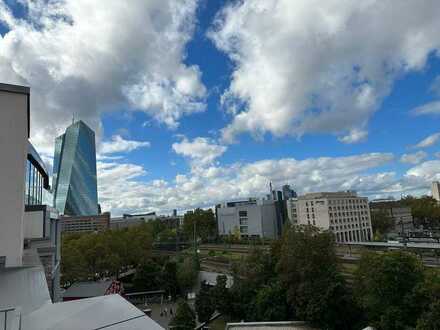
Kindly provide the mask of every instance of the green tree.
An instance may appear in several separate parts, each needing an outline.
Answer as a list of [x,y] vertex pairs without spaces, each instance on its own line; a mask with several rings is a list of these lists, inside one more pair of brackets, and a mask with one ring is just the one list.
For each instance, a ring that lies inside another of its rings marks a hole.
[[411,196],[407,196],[401,200],[401,204],[411,207],[411,211],[415,221],[416,225],[423,225],[424,227],[433,228],[439,227],[440,223],[440,206],[437,201],[430,196],[424,196],[417,198]]
[[354,293],[357,302],[365,311],[369,324],[380,329],[403,329],[407,327],[415,327],[417,319],[420,314],[421,304],[422,300],[419,289],[424,280],[424,269],[422,263],[416,255],[402,251],[394,251],[381,254],[370,252],[363,254],[360,260],[358,269],[355,275]]
[[316,326],[329,329],[350,329],[354,321],[346,311],[350,306],[349,296],[342,277],[339,272],[334,243],[334,236],[330,233],[321,231],[315,227],[309,226],[293,226],[284,232],[282,239],[281,253],[278,267],[281,283],[286,290],[287,300],[291,308],[295,313],[297,318],[307,321]]
[[198,274],[198,269],[197,264],[193,257],[185,257],[182,263],[179,263],[177,269],[178,269],[177,276],[178,282],[180,289],[185,291],[192,288],[197,278]]
[[230,315],[231,309],[231,303],[232,301],[230,293],[227,288],[227,277],[224,275],[218,275],[216,280],[216,284],[212,290],[212,295],[215,302],[215,309],[219,312],[223,314]]
[[371,222],[374,235],[380,237],[385,234],[389,231],[394,228],[394,222],[391,216],[386,212],[382,210],[378,211],[372,211],[371,214]]
[[194,228],[195,223],[196,236],[204,240],[214,237],[216,234],[217,226],[214,214],[212,209],[203,210],[203,209],[198,208],[193,211],[187,212],[184,216],[183,229],[186,236],[191,239],[193,238]]
[[424,311],[417,321],[417,330],[435,330],[440,329],[440,275],[436,269],[425,271],[425,280],[420,290],[422,297],[421,303],[422,302],[420,309]]
[[204,281],[203,281],[200,288],[199,292],[196,296],[195,303],[195,308],[198,318],[199,322],[203,323],[208,321],[211,317],[215,311],[215,304],[213,299],[211,295],[211,287]]
[[176,314],[170,323],[170,329],[181,330],[185,330],[194,329],[196,325],[195,318],[195,313],[191,308],[186,301],[180,300],[178,304]]
[[270,285],[264,287],[259,290],[249,306],[246,319],[254,321],[278,321],[282,320],[285,321],[293,319],[293,312],[290,312],[290,308],[287,302],[286,291],[279,282],[275,282]]
[[165,264],[162,271],[162,287],[166,290],[167,294],[172,295],[170,296],[174,297],[178,294],[179,290],[179,285],[177,275],[177,265],[174,261],[169,261],[165,263]]
[[157,290],[161,285],[161,267],[156,262],[150,261],[139,265],[136,269],[136,273],[133,278],[133,285],[136,291],[142,291]]

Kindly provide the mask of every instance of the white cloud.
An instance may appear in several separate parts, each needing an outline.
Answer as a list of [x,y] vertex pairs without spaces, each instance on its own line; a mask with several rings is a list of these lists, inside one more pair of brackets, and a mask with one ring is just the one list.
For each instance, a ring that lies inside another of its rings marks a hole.
[[431,135],[422,140],[413,147],[415,148],[425,148],[430,147],[437,143],[440,138],[440,133],[435,133]]
[[181,141],[177,143],[172,143],[172,148],[176,153],[181,155],[190,159],[193,165],[198,166],[203,166],[211,164],[227,150],[228,147],[217,144],[213,141],[207,138],[202,137],[198,137],[191,141],[184,136]]
[[110,210],[114,213],[153,211],[168,212],[175,208],[182,210],[197,207],[209,207],[221,201],[254,196],[263,196],[269,192],[269,181],[273,182],[274,186],[278,187],[287,182],[291,183],[299,192],[318,191],[326,191],[356,189],[363,193],[371,194],[384,191],[390,184],[394,184],[396,180],[394,173],[365,174],[365,172],[376,169],[393,161],[393,155],[385,153],[373,153],[346,157],[330,157],[312,158],[301,160],[290,158],[264,160],[245,164],[236,163],[226,166],[215,166],[193,167],[188,174],[178,174],[173,181],[156,180],[151,182],[144,181],[141,177],[146,173],[141,167],[133,164],[109,163],[98,163],[99,198],[105,210]]
[[435,101],[431,102],[415,108],[416,109],[411,110],[412,113],[416,115],[433,115],[440,114],[440,101]]
[[407,1],[393,1],[281,0],[275,1],[255,0],[229,2],[217,17],[214,27],[208,34],[218,48],[229,56],[234,66],[229,87],[222,97],[222,104],[233,117],[232,121],[223,131],[224,141],[231,142],[239,133],[248,132],[259,138],[266,133],[300,136],[305,133],[324,132],[340,135],[352,131],[364,131],[370,117],[389,93],[395,79],[411,71],[420,70],[425,67],[428,55],[440,49],[440,7],[436,0],[419,2]]
[[47,154],[52,154],[54,137],[62,132],[74,113],[76,118],[83,120],[97,131],[98,139],[101,134],[100,114],[127,105],[135,110],[144,111],[156,120],[170,127],[176,127],[181,116],[204,110],[206,90],[200,79],[201,73],[198,67],[184,64],[186,44],[192,37],[198,0],[132,0],[128,5],[125,1],[113,0],[68,0],[62,1],[24,0],[17,4],[26,6],[28,15],[23,19],[14,17],[4,0],[0,0],[0,22],[10,30],[0,40],[0,75],[2,82],[23,84],[31,86],[32,102],[31,128],[32,140],[39,150]]
[[431,91],[440,96],[440,75],[436,77],[430,87],[430,91]]
[[429,182],[436,181],[440,180],[440,160],[431,160],[418,165],[407,171],[407,175],[410,176],[423,179],[425,182]]
[[368,132],[364,130],[362,130],[354,129],[349,132],[349,134],[339,138],[339,142],[340,141],[347,144],[351,144],[356,143],[363,142],[367,139],[368,135]]
[[124,152],[129,152],[134,150],[140,148],[150,147],[150,142],[146,141],[140,141],[126,140],[119,135],[113,135],[111,141],[106,141],[102,142],[100,150],[100,154],[108,154]]
[[421,162],[427,157],[427,153],[423,151],[419,151],[411,154],[403,154],[400,159],[400,160],[402,163],[411,164],[417,164]]

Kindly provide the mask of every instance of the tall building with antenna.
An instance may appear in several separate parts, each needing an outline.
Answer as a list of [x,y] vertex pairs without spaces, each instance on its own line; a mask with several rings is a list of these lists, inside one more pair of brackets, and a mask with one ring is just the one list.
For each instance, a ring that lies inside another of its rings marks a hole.
[[73,123],[66,130],[64,134],[56,138],[55,144],[53,176],[54,198],[54,206],[61,214],[74,216],[89,215],[94,215],[98,214],[97,182],[96,173],[96,161],[95,132],[81,120]]

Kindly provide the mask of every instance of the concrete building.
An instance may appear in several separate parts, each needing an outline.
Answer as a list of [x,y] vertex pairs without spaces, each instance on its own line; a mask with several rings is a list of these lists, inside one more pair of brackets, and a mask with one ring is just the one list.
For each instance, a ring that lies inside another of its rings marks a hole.
[[233,235],[238,235],[242,238],[255,238],[260,237],[273,239],[278,237],[277,210],[275,201],[271,200],[264,200],[250,199],[246,201],[228,202],[223,204],[217,205],[216,210],[217,223],[218,227],[218,232],[220,236]]
[[328,192],[310,193],[299,197],[297,203],[297,208],[298,224],[307,225],[313,225],[333,232],[337,242],[351,242],[370,241],[372,237],[371,218],[368,203],[368,199],[363,197],[358,197],[356,192]]
[[149,221],[157,219],[157,216],[155,212],[149,212],[151,213],[137,214],[125,214],[124,213],[122,217],[115,217],[110,219],[110,229],[121,229],[140,225]]
[[0,141],[1,163],[0,188],[0,224],[1,228],[0,233],[0,266],[13,267],[22,265],[23,245],[23,234],[24,196],[25,186],[24,178],[28,146],[28,140],[30,132],[29,115],[30,103],[30,92],[29,88],[19,86],[0,84]]
[[287,215],[289,222],[293,225],[294,225],[298,224],[298,220],[297,207],[298,199],[296,198],[289,198],[286,202]]
[[440,202],[440,183],[438,181],[434,181],[433,183],[432,181],[432,197],[439,202]]
[[[38,190],[32,192],[32,203],[28,205],[27,215],[25,212],[25,195],[30,191],[25,189],[26,165],[29,130],[29,88],[18,86],[0,84],[0,153],[2,157],[2,171],[0,175],[0,326],[6,330],[43,330],[56,329],[71,330],[82,329],[86,330],[97,329],[140,329],[163,330],[160,326],[119,295],[111,295],[56,304],[51,298],[43,260],[46,252],[50,255],[51,251],[42,251],[40,243],[44,243],[43,248],[48,248],[45,241],[48,235],[51,242],[55,242],[56,226],[52,226],[52,215],[46,216],[49,208],[41,209],[35,198],[42,197]],[[31,180],[38,186],[42,186],[40,173]]]
[[391,229],[391,232],[400,235],[404,235],[414,230],[414,225],[412,213],[410,207],[403,206],[399,201],[372,201],[370,204],[370,212],[373,213],[378,212],[382,212],[392,218],[395,227]]
[[110,212],[105,212],[99,215],[81,216],[61,216],[60,220],[61,224],[61,229],[63,233],[76,233],[97,232],[101,232],[110,229]]
[[96,168],[95,132],[83,122],[79,121],[69,126],[66,130],[64,134],[56,138],[55,144],[53,174],[54,196],[54,206],[59,210],[60,214],[73,216],[98,215],[97,179]]

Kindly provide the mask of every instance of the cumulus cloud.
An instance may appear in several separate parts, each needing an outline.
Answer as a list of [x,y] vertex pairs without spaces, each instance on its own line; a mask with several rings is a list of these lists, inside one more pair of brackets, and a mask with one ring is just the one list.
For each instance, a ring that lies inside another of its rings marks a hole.
[[414,153],[408,154],[403,154],[400,159],[400,160],[402,163],[411,164],[417,164],[421,162],[427,157],[427,153],[423,151],[419,151]]
[[202,74],[197,66],[184,64],[186,44],[192,37],[198,0],[134,0],[129,3],[117,0],[67,0],[63,1],[27,0],[20,1],[16,6],[26,6],[24,19],[15,17],[5,1],[0,0],[0,23],[6,26],[9,31],[0,40],[0,75],[2,82],[22,84],[31,86],[32,100],[31,131],[33,141],[42,152],[52,154],[54,137],[63,132],[72,115],[87,122],[100,136],[101,126],[99,116],[103,111],[109,111],[123,106],[149,114],[154,119],[171,127],[176,127],[181,116],[205,110],[204,101],[206,90],[200,79]]
[[440,48],[439,21],[440,9],[436,0],[419,2],[403,1],[347,1],[331,0],[327,1],[311,0],[296,1],[286,0],[270,1],[262,0],[230,1],[218,15],[212,28],[208,35],[219,50],[225,52],[233,62],[233,70],[229,87],[222,96],[222,104],[233,117],[232,121],[223,131],[224,141],[232,142],[239,133],[248,132],[260,138],[266,133],[300,136],[305,133],[324,132],[340,135],[348,132],[345,142],[357,141],[351,132],[364,132],[371,115],[377,110],[385,96],[389,94],[395,79],[409,72],[424,69],[429,54],[435,54]]
[[440,75],[435,78],[430,87],[430,91],[431,91],[439,96],[440,96]]
[[349,134],[339,138],[339,141],[344,142],[342,143],[350,144],[362,142],[366,140],[368,135],[368,132],[364,130],[362,130],[354,129],[349,132]]
[[276,188],[289,181],[300,193],[312,191],[327,191],[355,189],[364,194],[380,193],[396,182],[395,173],[386,173],[366,174],[367,171],[374,170],[393,161],[393,155],[386,153],[371,153],[345,157],[324,157],[299,160],[292,158],[270,159],[249,163],[236,163],[226,166],[213,165],[201,167],[193,167],[188,174],[178,174],[173,181],[156,180],[152,181],[145,181],[142,177],[146,174],[142,167],[132,164],[125,164],[112,162],[106,163],[98,163],[99,198],[105,210],[110,210],[115,214],[149,211],[168,212],[175,208],[182,210],[198,207],[209,207],[222,201],[253,196],[261,197],[269,192],[269,183],[271,180]]
[[100,154],[109,154],[125,152],[129,152],[134,150],[140,148],[150,147],[150,142],[146,141],[125,140],[122,136],[118,135],[113,135],[111,141],[106,141],[102,142],[100,149]]
[[203,166],[211,164],[227,150],[227,146],[220,145],[211,140],[207,138],[201,137],[196,138],[191,141],[184,136],[181,141],[172,144],[172,148],[177,154],[181,155],[190,159],[192,164],[196,166]]
[[422,140],[413,147],[415,148],[425,148],[430,147],[437,143],[440,138],[440,133],[435,133],[431,135]]
[[416,115],[433,115],[440,114],[440,101],[434,101],[429,103],[428,103],[418,107],[414,108],[411,112]]

